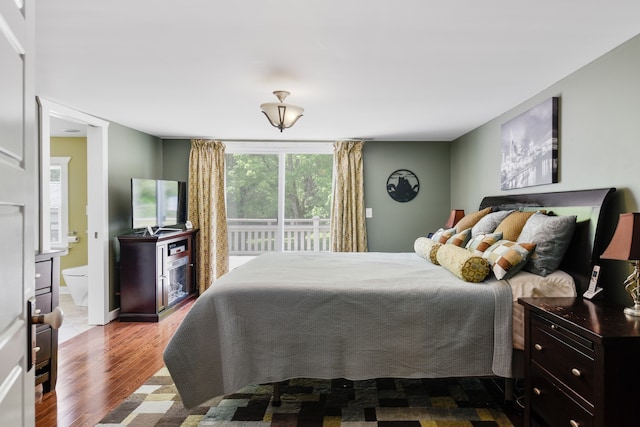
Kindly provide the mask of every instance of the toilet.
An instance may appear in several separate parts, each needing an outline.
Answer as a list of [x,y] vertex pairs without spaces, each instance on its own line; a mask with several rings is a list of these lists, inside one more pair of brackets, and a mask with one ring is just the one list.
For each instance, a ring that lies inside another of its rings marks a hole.
[[62,275],[75,304],[79,306],[88,306],[88,265],[81,266],[64,269],[62,271]]

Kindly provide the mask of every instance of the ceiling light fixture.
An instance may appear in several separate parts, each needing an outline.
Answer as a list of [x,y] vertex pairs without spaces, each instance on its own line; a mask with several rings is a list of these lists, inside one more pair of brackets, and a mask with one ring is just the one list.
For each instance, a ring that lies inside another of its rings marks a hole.
[[284,103],[284,101],[290,94],[290,92],[281,90],[277,90],[272,93],[279,99],[280,103],[265,103],[260,106],[262,111],[268,119],[271,125],[277,128],[282,132],[284,128],[291,128],[301,116],[304,111],[304,108]]

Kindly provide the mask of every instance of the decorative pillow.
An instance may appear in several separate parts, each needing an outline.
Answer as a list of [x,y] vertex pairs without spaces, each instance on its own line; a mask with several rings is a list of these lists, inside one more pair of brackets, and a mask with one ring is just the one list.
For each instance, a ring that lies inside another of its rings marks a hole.
[[528,262],[522,269],[544,277],[557,269],[561,262],[570,244],[576,225],[577,216],[548,216],[541,213],[536,213],[527,220],[516,242],[522,241],[536,243],[536,248],[535,252],[531,257]]
[[490,213],[492,209],[490,206],[486,208],[466,215],[455,225],[456,230],[460,231],[464,230],[468,228],[472,228],[481,218]]
[[488,261],[495,275],[498,280],[508,279],[514,276],[517,272],[521,270],[528,260],[531,254],[535,250],[536,245],[532,243],[518,243],[507,240],[499,240],[485,251],[482,256]]
[[441,228],[435,232],[431,238],[433,240],[440,243],[444,244],[456,233],[456,229],[455,228],[445,229]]
[[457,233],[447,240],[446,244],[450,244],[464,248],[467,244],[469,240],[471,237],[471,228],[467,229]]
[[437,265],[438,265],[436,254],[438,250],[442,245],[442,244],[430,239],[426,237],[418,237],[414,243],[414,249],[417,254],[422,257],[428,260]]
[[481,282],[490,274],[490,266],[486,259],[472,254],[465,249],[454,245],[443,245],[437,252],[437,261],[445,268],[461,279],[468,282]]
[[490,233],[488,234],[482,234],[472,238],[467,245],[466,249],[475,255],[480,256],[491,246],[497,242],[502,239],[502,233]]
[[494,232],[503,232],[503,239],[513,241],[515,242],[520,234],[521,231],[527,221],[535,212],[533,211],[527,212],[523,212],[515,211],[508,215],[496,228]]
[[505,211],[499,211],[490,213],[481,218],[472,228],[472,238],[478,235],[483,234],[493,233],[497,226],[511,213],[515,210],[507,210]]

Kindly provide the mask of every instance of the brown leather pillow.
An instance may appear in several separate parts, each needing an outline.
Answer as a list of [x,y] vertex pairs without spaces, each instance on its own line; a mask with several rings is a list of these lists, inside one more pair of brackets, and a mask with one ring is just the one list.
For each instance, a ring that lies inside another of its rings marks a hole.
[[458,232],[471,228],[483,217],[492,211],[491,206],[486,208],[466,215],[454,226]]
[[526,212],[522,212],[516,211],[508,215],[498,226],[495,230],[494,233],[503,232],[503,239],[515,242],[520,234],[524,226],[529,218],[535,213],[534,211]]

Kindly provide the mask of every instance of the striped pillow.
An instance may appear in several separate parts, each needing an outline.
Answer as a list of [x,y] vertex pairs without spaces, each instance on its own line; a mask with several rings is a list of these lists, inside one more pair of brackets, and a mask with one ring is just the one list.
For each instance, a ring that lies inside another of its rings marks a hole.
[[446,244],[450,244],[461,247],[465,248],[468,242],[471,237],[471,228],[467,229],[457,233],[447,240]]
[[431,238],[433,240],[440,243],[444,244],[456,233],[456,229],[452,228],[448,229],[441,228],[435,232]]
[[507,240],[499,240],[485,251],[482,255],[489,263],[494,274],[498,280],[508,279],[514,276],[527,262],[531,254],[535,249],[536,245],[532,243],[518,243]]
[[490,233],[488,234],[482,234],[475,237],[470,240],[465,248],[475,255],[481,256],[488,248],[503,238],[503,233]]

